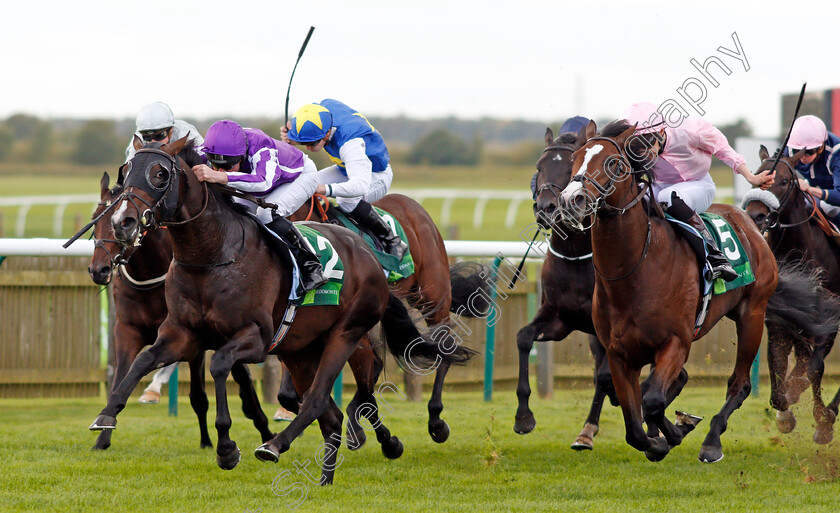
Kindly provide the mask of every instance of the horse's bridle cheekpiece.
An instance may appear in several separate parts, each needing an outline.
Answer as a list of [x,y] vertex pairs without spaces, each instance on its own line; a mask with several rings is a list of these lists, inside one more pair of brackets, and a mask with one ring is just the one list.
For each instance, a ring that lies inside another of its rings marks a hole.
[[[129,200],[140,211],[135,198],[148,207],[140,216],[140,222],[145,227],[150,227],[156,224],[155,216],[159,211],[161,219],[171,219],[175,214],[178,208],[180,175],[184,173],[173,156],[157,148],[140,148],[132,159],[126,165],[126,172],[124,178],[124,188],[134,187],[148,194],[155,203],[151,204],[134,193],[127,190],[120,196],[119,200]],[[152,182],[151,171],[155,166],[159,166],[168,172],[168,177],[163,183],[156,185]]]

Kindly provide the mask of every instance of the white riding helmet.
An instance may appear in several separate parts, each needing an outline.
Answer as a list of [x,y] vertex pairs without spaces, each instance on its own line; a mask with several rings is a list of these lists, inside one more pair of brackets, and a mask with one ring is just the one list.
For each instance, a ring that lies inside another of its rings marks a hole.
[[174,116],[170,108],[166,103],[159,101],[145,105],[141,108],[136,118],[136,127],[137,131],[158,130],[174,126],[175,122]]

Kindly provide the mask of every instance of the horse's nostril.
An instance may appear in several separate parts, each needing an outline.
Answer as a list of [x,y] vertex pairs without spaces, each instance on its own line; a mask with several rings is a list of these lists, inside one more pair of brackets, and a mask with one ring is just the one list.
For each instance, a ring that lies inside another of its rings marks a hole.
[[120,226],[125,229],[127,229],[133,227],[136,222],[133,218],[125,218],[120,222]]

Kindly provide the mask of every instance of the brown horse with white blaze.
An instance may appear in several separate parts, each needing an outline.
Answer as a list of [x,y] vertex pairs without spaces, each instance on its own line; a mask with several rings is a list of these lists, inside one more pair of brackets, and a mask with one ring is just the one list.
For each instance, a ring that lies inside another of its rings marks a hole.
[[125,180],[125,191],[111,221],[116,237],[125,244],[134,244],[142,228],[153,229],[161,223],[167,225],[173,242],[173,263],[166,279],[167,318],[160,327],[155,344],[138,356],[122,383],[116,389],[90,429],[113,429],[129,394],[141,377],[155,368],[194,357],[200,351],[214,349],[210,370],[216,387],[218,444],[216,461],[222,469],[233,469],[241,456],[229,433],[231,422],[227,404],[226,379],[234,363],[260,363],[270,354],[277,354],[288,367],[297,390],[305,390],[299,414],[282,432],[255,450],[256,458],[276,462],[308,425],[318,418],[324,441],[325,455],[322,467],[321,484],[333,483],[343,415],[329,395],[334,381],[363,335],[381,320],[390,352],[419,366],[440,359],[463,364],[472,354],[460,346],[450,355],[416,330],[402,302],[391,294],[378,262],[359,236],[341,227],[317,225],[323,244],[332,247],[345,266],[338,306],[308,306],[299,309],[282,343],[275,346],[272,341],[285,316],[293,284],[290,256],[271,248],[256,221],[234,209],[232,204],[199,180],[179,155],[187,139],[183,139],[164,145],[153,143],[138,149]]
[[[693,341],[703,336],[725,315],[736,322],[737,344],[735,367],[728,381],[725,404],[713,418],[698,458],[705,463],[723,459],[720,439],[732,414],[750,394],[750,369],[760,344],[765,317],[782,316],[812,334],[826,326],[814,313],[794,312],[796,303],[810,304],[820,292],[817,282],[781,279],[774,255],[750,218],[741,210],[731,206],[715,204],[709,210],[725,218],[739,238],[749,260],[756,281],[712,297],[704,321],[695,333],[695,322],[701,306],[702,293],[698,259],[686,240],[664,219],[649,212],[642,200],[650,183],[644,179],[648,170],[631,163],[626,150],[634,143],[635,128],[622,120],[608,124],[599,136],[593,122],[586,129],[587,143],[574,154],[574,178],[561,195],[565,221],[578,225],[591,214],[595,217],[592,226],[593,260],[596,276],[592,313],[597,334],[605,344],[615,388],[623,412],[627,442],[654,462],[663,459],[695,426],[700,418],[680,413],[675,424],[667,419],[664,412],[686,383],[679,379]],[[647,391],[643,394],[638,381],[642,366],[654,365]],[[786,295],[774,298],[777,285]],[[781,297],[791,301],[781,304]],[[641,422],[647,422],[647,433]],[[633,155],[643,154],[635,149]]]

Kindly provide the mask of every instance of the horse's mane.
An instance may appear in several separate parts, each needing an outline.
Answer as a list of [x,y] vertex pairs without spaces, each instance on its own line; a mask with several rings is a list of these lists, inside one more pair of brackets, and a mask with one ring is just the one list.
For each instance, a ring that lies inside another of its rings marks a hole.
[[[636,155],[645,155],[649,147],[644,140],[645,134],[637,134],[631,136],[625,144],[624,153],[634,172],[642,172],[646,174],[651,181],[655,180],[653,162],[643,158],[635,158]],[[603,137],[616,137],[634,126],[624,119],[618,119],[609,123],[600,131],[599,135]]]
[[579,134],[575,132],[565,132],[560,134],[555,138],[554,142],[561,144],[565,143],[569,143],[574,144],[576,141]]

